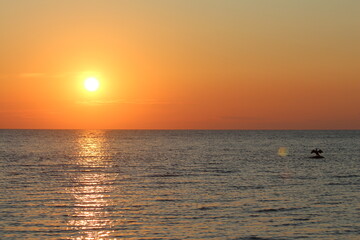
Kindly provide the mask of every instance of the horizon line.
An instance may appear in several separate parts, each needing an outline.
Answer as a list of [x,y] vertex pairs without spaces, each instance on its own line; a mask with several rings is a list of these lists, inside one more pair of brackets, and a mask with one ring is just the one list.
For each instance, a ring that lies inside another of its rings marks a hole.
[[177,129],[167,128],[162,129],[150,128],[128,128],[130,129],[122,128],[0,128],[0,130],[114,130],[125,131],[129,130],[130,131],[359,131],[360,129],[360,128],[356,129],[302,129],[234,129],[220,129],[222,128],[214,129],[209,129],[187,128],[181,128]]

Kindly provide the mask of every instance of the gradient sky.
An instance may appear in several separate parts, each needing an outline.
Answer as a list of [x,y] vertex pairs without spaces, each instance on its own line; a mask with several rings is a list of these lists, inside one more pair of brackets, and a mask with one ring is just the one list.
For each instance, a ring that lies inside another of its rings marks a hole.
[[[161,0],[128,1],[114,0],[0,0],[0,128],[48,128],[145,129],[360,129],[360,0],[247,0],[218,0]],[[85,78],[91,76],[97,77],[102,84],[98,92],[87,92],[82,85]]]

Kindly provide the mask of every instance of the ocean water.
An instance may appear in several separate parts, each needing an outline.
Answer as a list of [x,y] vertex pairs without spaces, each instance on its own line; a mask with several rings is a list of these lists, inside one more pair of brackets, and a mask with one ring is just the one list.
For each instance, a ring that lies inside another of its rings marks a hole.
[[[171,131],[113,130],[0,130],[0,239],[360,239],[360,131]],[[323,150],[324,159],[309,159],[311,149],[317,147]]]

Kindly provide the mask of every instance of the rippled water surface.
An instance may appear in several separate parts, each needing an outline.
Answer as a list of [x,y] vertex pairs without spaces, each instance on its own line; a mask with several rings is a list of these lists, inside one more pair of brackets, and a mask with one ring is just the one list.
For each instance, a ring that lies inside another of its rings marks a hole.
[[[38,130],[0,130],[0,239],[359,239],[360,233],[360,131],[184,131]],[[325,159],[309,159],[310,151],[317,146],[324,151]]]

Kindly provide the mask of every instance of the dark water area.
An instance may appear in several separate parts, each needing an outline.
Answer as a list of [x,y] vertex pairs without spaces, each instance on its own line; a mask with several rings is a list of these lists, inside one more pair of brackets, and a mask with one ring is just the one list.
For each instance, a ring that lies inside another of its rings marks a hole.
[[[0,239],[360,239],[360,131],[164,131],[128,130],[0,130]],[[310,159],[310,151],[315,148],[323,149],[323,159]]]

